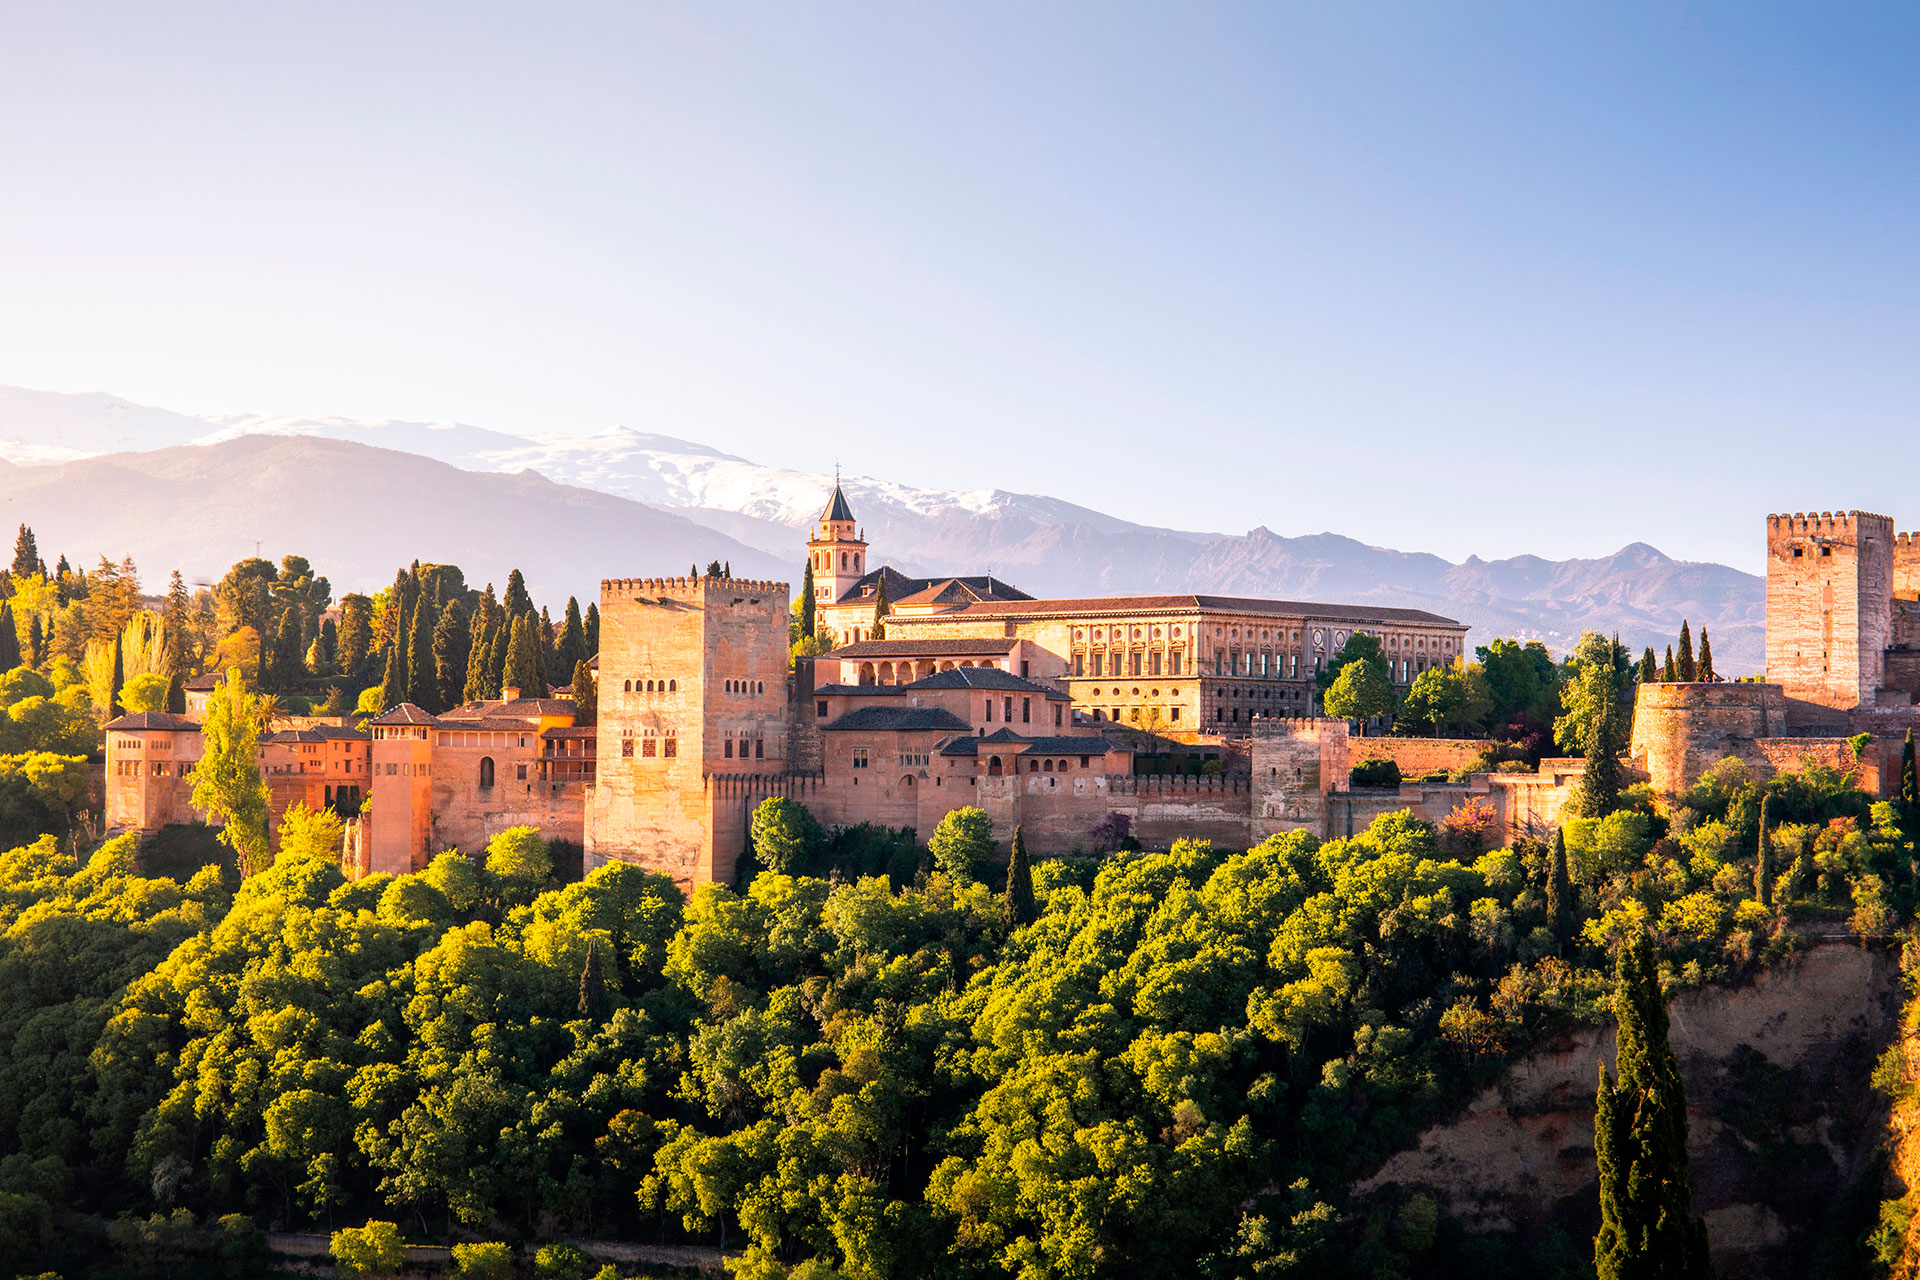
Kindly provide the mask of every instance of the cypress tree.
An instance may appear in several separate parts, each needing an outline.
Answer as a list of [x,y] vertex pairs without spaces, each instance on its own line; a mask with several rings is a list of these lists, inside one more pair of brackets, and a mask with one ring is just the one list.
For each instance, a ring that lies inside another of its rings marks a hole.
[[490,648],[488,677],[492,692],[490,696],[496,698],[503,697],[507,674],[508,658],[515,620],[506,616],[504,612],[500,624],[494,631],[492,644]]
[[547,691],[541,681],[536,633],[537,621],[529,615],[521,617],[514,622],[507,657],[507,667],[502,683],[502,697],[506,696],[506,688],[518,688],[522,697],[544,697]]
[[1692,1215],[1684,1089],[1668,1040],[1668,1015],[1646,936],[1636,933],[1619,952],[1613,1005],[1618,1026],[1617,1085],[1601,1062],[1596,1100],[1595,1143],[1602,1224],[1594,1242],[1597,1280],[1710,1280],[1712,1269],[1705,1225]]
[[182,675],[176,670],[170,677],[166,696],[165,711],[178,715],[184,715],[187,709]]
[[426,711],[436,713],[446,708],[440,706],[438,680],[434,657],[432,639],[435,622],[432,601],[423,595],[415,608],[408,643],[408,659],[407,700]]
[[1563,829],[1557,828],[1552,842],[1546,884],[1547,913],[1549,925],[1555,939],[1557,952],[1572,940],[1574,913],[1573,909],[1574,895],[1569,873],[1569,866]]
[[1670,643],[1666,648],[1665,661],[1662,677],[1663,682],[1671,683],[1678,681],[1678,671],[1674,655],[1673,647]]
[[300,619],[295,609],[290,606],[283,610],[279,619],[273,642],[273,657],[269,669],[272,680],[271,688],[286,689],[298,683],[303,669]]
[[814,597],[816,589],[811,559],[808,560],[803,576],[800,616],[800,632],[803,637],[812,638],[816,633],[816,605]]
[[1702,682],[1711,683],[1715,681],[1709,635],[1707,628],[1703,625],[1701,634],[1700,651],[1697,669],[1697,679]]
[[1658,663],[1651,646],[1646,646],[1639,664],[1638,673],[1638,679],[1640,684],[1650,684],[1658,682],[1659,678]]
[[1920,769],[1916,769],[1916,751],[1913,730],[1909,728],[1903,744],[1898,787],[1898,799],[1904,805],[1910,807],[1920,807]]
[[437,688],[438,711],[444,711],[464,701],[468,674],[470,634],[468,623],[461,605],[457,600],[444,606],[432,634],[431,648]]
[[1017,825],[1014,833],[1005,889],[1003,897],[1003,920],[1009,930],[1031,923],[1037,914],[1028,856],[1021,827]]
[[511,569],[503,599],[503,607],[507,616],[516,619],[523,615],[530,615],[536,613],[527,590],[521,570]]
[[406,699],[407,676],[406,657],[408,646],[400,635],[396,635],[388,644],[384,677],[380,687],[380,711],[384,713],[393,709]]
[[9,601],[0,601],[0,672],[9,672],[22,665],[23,659],[13,612]]
[[572,678],[572,694],[576,709],[575,723],[582,726],[594,724],[597,718],[597,684],[588,659],[582,658],[575,665]]
[[1622,745],[1619,732],[1619,691],[1613,679],[1603,679],[1597,685],[1598,703],[1590,720],[1584,727],[1581,744],[1585,762],[1577,799],[1580,814],[1591,817],[1606,817],[1618,808],[1620,793],[1627,784],[1619,756]]
[[594,658],[599,654],[600,614],[596,603],[590,603],[586,612],[584,625],[585,647],[583,657]]
[[485,613],[483,604],[475,613],[470,624],[466,676],[463,687],[463,702],[477,702],[494,697],[494,690],[489,684],[490,664],[493,630]]
[[579,661],[588,656],[582,615],[576,598],[569,596],[556,648],[555,673],[563,676],[572,672]]
[[1770,797],[1763,792],[1760,804],[1758,841],[1754,883],[1756,901],[1765,906],[1772,906],[1772,876],[1770,863],[1769,814]]
[[122,633],[116,633],[114,639],[113,664],[110,699],[110,714],[115,717],[124,714],[120,698],[125,681],[125,672],[123,638]]
[[701,575],[697,563],[690,566],[689,578],[698,579]]
[[723,564],[721,576],[726,579],[731,579],[730,559]]
[[28,663],[37,669],[47,661],[50,644],[50,627],[44,624],[40,616],[36,614],[31,618],[28,635],[29,643]]
[[594,940],[589,939],[587,953],[582,969],[577,1010],[580,1017],[598,1022],[605,1019],[607,1011],[607,994],[598,949]]
[[547,608],[543,606],[539,611],[539,628],[536,634],[537,646],[543,683],[553,685],[562,673],[555,664],[557,657],[558,635]]
[[1678,665],[1679,677],[1682,682],[1695,682],[1697,674],[1689,623],[1684,619],[1678,642]]
[[876,640],[885,639],[885,618],[889,608],[886,580],[883,572],[879,577],[876,595],[874,621],[870,638]]

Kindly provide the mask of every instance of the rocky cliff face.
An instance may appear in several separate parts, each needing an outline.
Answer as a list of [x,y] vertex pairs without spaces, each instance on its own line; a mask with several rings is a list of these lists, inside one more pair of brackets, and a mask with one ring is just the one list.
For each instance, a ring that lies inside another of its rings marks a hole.
[[[1711,988],[1681,995],[1671,1003],[1671,1037],[1688,1092],[1694,1205],[1707,1221],[1721,1276],[1794,1277],[1811,1275],[1824,1235],[1857,1199],[1849,1194],[1863,1178],[1878,1180],[1875,1150],[1886,1136],[1886,1103],[1869,1085],[1876,1058],[1898,1033],[1901,996],[1895,957],[1844,943],[1821,944],[1739,988]],[[1532,1238],[1557,1225],[1579,1239],[1592,1236],[1598,1216],[1593,1144],[1593,1101],[1599,1063],[1614,1064],[1614,1030],[1586,1029],[1517,1061],[1499,1084],[1481,1093],[1459,1120],[1424,1133],[1417,1148],[1397,1155],[1357,1189],[1362,1195],[1430,1194],[1442,1210],[1476,1231],[1513,1231]]]

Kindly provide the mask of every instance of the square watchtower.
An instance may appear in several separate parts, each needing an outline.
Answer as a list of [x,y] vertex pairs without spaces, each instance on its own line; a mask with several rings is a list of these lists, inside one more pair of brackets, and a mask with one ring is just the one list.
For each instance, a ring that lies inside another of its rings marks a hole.
[[731,853],[715,859],[712,813],[714,779],[786,773],[788,748],[787,671],[789,588],[786,583],[705,576],[606,580],[601,584],[596,771],[586,822],[587,865],[622,859],[672,876],[686,886],[733,876]]
[[1781,686],[1791,703],[1843,712],[1875,704],[1886,675],[1886,652],[1891,642],[1895,547],[1894,524],[1890,517],[1858,511],[1769,515],[1768,522],[1766,677]]

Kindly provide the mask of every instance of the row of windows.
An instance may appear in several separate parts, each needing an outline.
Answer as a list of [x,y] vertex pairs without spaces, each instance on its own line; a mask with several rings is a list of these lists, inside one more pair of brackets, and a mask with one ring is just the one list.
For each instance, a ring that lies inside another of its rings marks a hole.
[[[143,761],[115,761],[114,772],[116,776],[127,777],[147,776],[158,777],[174,776],[173,767],[169,762],[162,761],[152,762],[143,769]],[[177,767],[178,771],[177,776],[184,777],[190,776],[194,768],[194,762],[182,762]]]
[[[1163,674],[1163,656],[1165,669],[1164,674],[1178,676],[1183,674],[1183,651],[1177,650],[1163,655],[1162,651],[1155,650],[1148,653],[1134,652],[1124,655],[1117,653],[1109,655],[1098,652],[1090,654],[1076,652],[1073,658],[1073,673],[1075,677],[1131,674],[1136,677],[1143,675],[1157,676]],[[1126,671],[1121,670],[1123,655],[1126,660]]]
[[[643,758],[651,758],[657,755],[666,758],[677,758],[677,738],[669,736],[657,739],[652,737],[638,739],[640,748],[639,755]],[[624,737],[621,744],[621,758],[630,759],[635,757],[635,739],[631,737]]]
[[[1010,724],[1014,722],[1014,700],[1010,695],[1001,700],[1002,721]],[[1032,723],[1031,697],[1022,697],[1020,701],[1019,722],[1025,724]],[[984,718],[987,723],[995,722],[995,703],[993,698],[989,697],[984,701]],[[1053,707],[1053,723],[1055,727],[1062,727],[1064,714],[1062,705],[1056,703]]]
[[677,679],[662,680],[623,680],[623,692],[643,692],[647,693],[664,692],[677,692]]
[[[1092,718],[1096,721],[1112,720],[1118,723],[1123,717],[1121,708],[1113,707],[1110,712],[1097,707],[1092,710]],[[1182,709],[1177,706],[1169,708],[1156,707],[1152,709],[1157,713],[1163,713],[1168,722],[1179,722],[1182,717]],[[1135,706],[1126,718],[1135,723],[1142,721],[1141,708]]]
[[[857,552],[850,553],[842,551],[839,555],[841,569],[859,572],[861,567],[861,554]],[[814,554],[814,566],[817,571],[832,572],[832,558],[834,553],[830,551],[821,551]]]
[[437,746],[491,747],[502,748],[514,747],[525,748],[530,745],[530,735],[505,732],[479,731],[443,731],[437,735]]
[[752,695],[765,694],[765,682],[726,680],[723,684],[723,691],[729,694],[748,694]]

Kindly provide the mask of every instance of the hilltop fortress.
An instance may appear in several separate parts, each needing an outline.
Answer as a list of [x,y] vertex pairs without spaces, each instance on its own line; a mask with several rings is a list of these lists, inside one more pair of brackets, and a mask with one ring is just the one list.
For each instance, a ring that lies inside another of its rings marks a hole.
[[[1583,763],[1549,758],[1537,770],[1356,790],[1347,783],[1355,752],[1395,759],[1409,777],[1462,769],[1485,744],[1464,740],[1369,738],[1357,749],[1345,722],[1319,716],[1314,678],[1356,633],[1379,639],[1396,687],[1463,657],[1467,627],[1425,611],[1186,594],[1039,600],[992,576],[915,578],[867,562],[867,545],[837,484],[807,547],[816,621],[844,643],[818,658],[789,662],[789,585],[716,576],[606,579],[601,585],[597,724],[578,725],[571,700],[512,691],[435,716],[406,703],[358,728],[320,725],[273,734],[260,753],[278,814],[293,802],[368,807],[350,826],[345,861],[357,873],[414,871],[447,847],[474,852],[497,831],[521,824],[583,844],[588,868],[616,859],[663,871],[687,886],[734,879],[754,807],[770,796],[791,797],[828,826],[873,822],[929,835],[945,814],[967,805],[985,810],[1003,847],[1020,827],[1034,853],[1069,853],[1118,816],[1148,845],[1191,835],[1242,848],[1285,829],[1343,836],[1398,808],[1436,820],[1469,803],[1486,806],[1505,840],[1555,826]],[[1896,535],[1890,518],[1858,513],[1768,517],[1766,680],[1639,686],[1630,752],[1635,769],[1668,796],[1687,789],[1713,763],[1733,755],[1766,774],[1812,758],[1860,771],[1862,786],[1883,794],[1896,773],[1898,740],[1920,720],[1920,541]],[[107,731],[109,828],[146,830],[194,818],[188,798],[200,730],[188,717],[151,714],[117,719]],[[1158,740],[1221,766],[1197,773],[1135,758],[1138,747]]]

